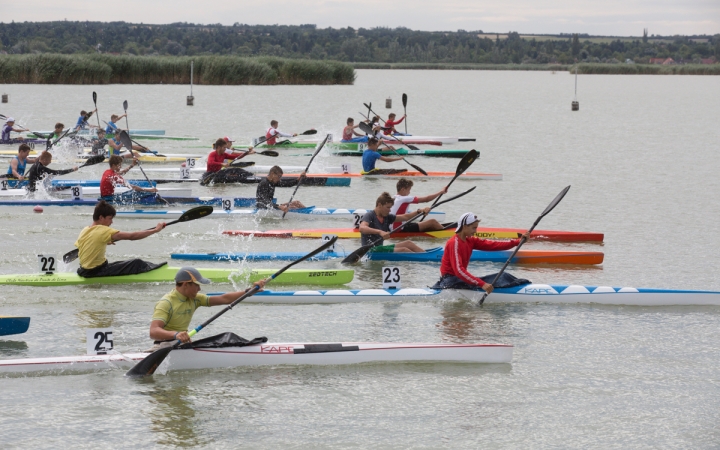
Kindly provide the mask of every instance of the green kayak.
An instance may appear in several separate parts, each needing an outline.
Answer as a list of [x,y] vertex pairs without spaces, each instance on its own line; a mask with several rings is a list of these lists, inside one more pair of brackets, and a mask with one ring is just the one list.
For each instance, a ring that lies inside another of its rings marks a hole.
[[[179,268],[163,266],[157,269],[142,274],[108,277],[86,278],[81,277],[75,273],[31,274],[20,274],[0,275],[0,285],[51,286],[137,283],[172,282]],[[323,270],[289,269],[272,281],[273,284],[297,285],[339,285],[351,282],[354,277],[354,270]],[[198,268],[202,275],[214,282],[227,282],[250,283],[268,277],[278,269],[259,269],[240,271],[230,269]]]

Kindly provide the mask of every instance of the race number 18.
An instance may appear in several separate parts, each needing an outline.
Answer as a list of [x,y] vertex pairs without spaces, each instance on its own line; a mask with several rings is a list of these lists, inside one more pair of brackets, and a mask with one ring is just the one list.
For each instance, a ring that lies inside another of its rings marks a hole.
[[401,289],[401,284],[400,267],[383,267],[382,271],[383,289]]
[[112,329],[87,329],[87,354],[92,355],[102,355],[113,349],[113,333]]
[[73,200],[80,200],[82,197],[83,190],[82,186],[74,186],[72,187],[71,188],[71,194],[73,198]]

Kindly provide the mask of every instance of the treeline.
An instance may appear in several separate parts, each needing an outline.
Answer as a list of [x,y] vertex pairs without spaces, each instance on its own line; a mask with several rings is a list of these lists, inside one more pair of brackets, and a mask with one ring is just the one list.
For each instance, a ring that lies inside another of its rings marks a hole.
[[0,58],[0,83],[74,84],[125,84],[190,84],[191,60],[193,64],[193,82],[197,84],[224,85],[321,84],[353,84],[355,77],[354,69],[349,64],[335,61],[317,61],[271,57],[245,58],[234,56],[163,57],[149,57],[129,55],[85,54],[64,55],[52,54],[32,54],[28,55],[6,55]]
[[514,31],[504,36],[489,37],[480,31],[433,32],[415,31],[405,28],[318,29],[313,25],[287,26],[250,26],[237,23],[231,26],[180,23],[165,25],[133,24],[121,22],[57,22],[0,23],[0,52],[15,54],[55,53],[74,54],[100,53],[167,56],[221,55],[226,56],[272,56],[285,58],[377,63],[569,64],[578,61],[590,63],[632,61],[645,64],[652,58],[672,58],[677,62],[694,62],[713,57],[720,61],[720,35],[705,36],[700,39],[678,36],[663,39],[643,37],[632,41],[619,39],[606,42],[597,42],[585,35],[567,35],[524,38]]

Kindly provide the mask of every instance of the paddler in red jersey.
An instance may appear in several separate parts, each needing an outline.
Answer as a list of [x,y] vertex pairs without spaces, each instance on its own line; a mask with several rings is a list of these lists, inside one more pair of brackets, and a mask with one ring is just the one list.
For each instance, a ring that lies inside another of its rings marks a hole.
[[[126,202],[130,203],[141,199],[151,193],[157,193],[157,189],[153,187],[147,188],[143,188],[126,182],[122,175],[125,174],[137,164],[137,160],[133,159],[131,165],[125,169],[121,169],[124,160],[122,156],[112,155],[109,160],[109,164],[110,168],[103,173],[100,182],[100,197],[105,200],[119,202],[123,203]],[[124,186],[133,190],[119,195],[115,196],[115,186]]]
[[277,120],[271,120],[271,126],[266,132],[266,139],[265,144],[269,146],[283,144],[277,142],[277,136],[284,137],[296,137],[298,133],[292,134],[284,133],[277,129],[279,124]]
[[395,121],[396,115],[395,113],[389,113],[388,119],[385,123],[383,128],[385,135],[398,134],[398,131],[394,127],[402,122],[406,118],[405,114],[400,120]]
[[[494,251],[507,250],[515,247],[520,243],[520,239],[514,239],[506,241],[486,240],[475,237],[480,220],[474,213],[468,212],[463,215],[458,222],[454,236],[448,240],[445,246],[440,268],[441,278],[432,288],[437,289],[459,289],[476,290],[481,289],[490,294],[493,290],[494,286],[487,281],[495,278],[494,274],[480,278],[471,274],[467,269],[473,250]],[[508,287],[530,283],[526,280],[519,279],[507,273],[503,273],[503,284],[497,287]],[[529,241],[529,234],[525,233],[525,239]]]
[[206,185],[212,183],[223,183],[234,182],[241,178],[246,178],[253,175],[251,173],[239,167],[228,167],[229,163],[224,162],[228,160],[242,159],[251,152],[225,152],[230,141],[223,138],[216,141],[213,145],[214,150],[207,156],[206,172],[202,176],[201,185]]

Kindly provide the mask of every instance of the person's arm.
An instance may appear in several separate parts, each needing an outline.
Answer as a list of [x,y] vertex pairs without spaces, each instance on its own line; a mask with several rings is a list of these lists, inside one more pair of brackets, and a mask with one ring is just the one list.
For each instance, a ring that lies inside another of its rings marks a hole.
[[[226,293],[218,296],[213,296],[209,297],[209,306],[216,306],[229,304],[237,300],[240,296],[244,295],[248,292],[254,288],[249,288],[243,291]],[[257,292],[263,291],[266,281],[268,280],[264,279],[253,283],[253,286],[259,286]]]
[[433,200],[439,196],[447,193],[447,185],[446,187],[434,194],[422,197],[417,197],[417,203],[424,203]]
[[417,216],[423,214],[427,214],[430,210],[429,206],[425,208],[419,209],[416,211],[410,212],[400,215],[396,216],[396,220],[394,221],[405,222]]
[[149,188],[143,188],[139,186],[126,183],[127,187],[128,186],[132,189],[137,192],[144,192],[155,193],[157,192],[157,188],[153,187]]
[[154,229],[131,232],[124,232],[120,231],[112,235],[111,240],[114,242],[122,240],[140,240],[157,233],[161,231],[165,226],[165,222],[160,222]]
[[[464,282],[471,285],[475,285],[485,289],[484,286],[487,284],[479,278],[474,276],[467,271],[467,261],[463,261],[460,256],[459,246],[460,242],[460,238],[455,238],[450,256],[450,262],[453,269],[453,273]],[[488,285],[490,290],[489,293],[492,290],[491,285]]]
[[48,168],[44,166],[42,166],[39,170],[39,174],[37,175],[46,174],[59,175],[63,175],[79,170],[78,165],[73,168],[62,170],[56,170]]
[[383,161],[388,162],[400,161],[404,159],[404,157],[400,156],[391,157],[387,156],[380,156],[380,158],[379,159]]
[[382,230],[376,229],[370,227],[368,222],[364,221],[361,221],[358,230],[361,234],[376,235],[380,235],[383,239],[387,239],[390,235],[390,233]]
[[[167,341],[175,339],[181,338],[180,334],[184,333],[186,337],[187,336],[186,332],[177,332],[164,329],[165,322],[161,320],[151,320],[150,330],[149,334],[151,339],[159,341]],[[187,341],[183,341],[184,343],[190,341],[188,336]]]

